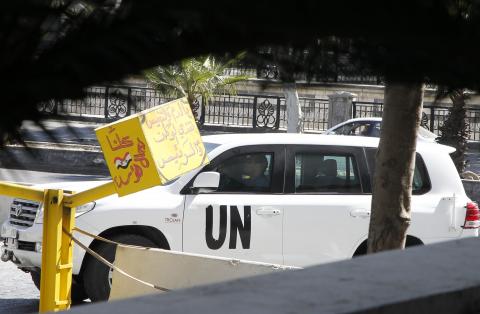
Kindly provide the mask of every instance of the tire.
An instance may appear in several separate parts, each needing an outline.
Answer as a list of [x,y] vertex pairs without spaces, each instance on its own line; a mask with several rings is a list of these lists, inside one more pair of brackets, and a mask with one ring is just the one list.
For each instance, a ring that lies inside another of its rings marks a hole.
[[[72,303],[74,304],[79,303],[83,301],[88,298],[85,292],[83,285],[81,284],[77,281],[78,277],[74,275],[73,278],[71,295]],[[41,273],[38,271],[30,271],[30,274],[33,282],[39,291],[40,289],[40,285]]]
[[[111,286],[109,275],[111,269],[107,266],[100,262],[92,256],[88,256],[85,262],[85,266],[83,274],[83,279],[85,290],[87,294],[92,302],[106,301],[109,298]],[[159,247],[155,243],[146,237],[135,234],[121,234],[110,237],[111,240],[119,243],[149,247]],[[99,242],[91,248],[110,262],[113,263],[115,255],[116,249],[115,245],[102,242]]]
[[[420,245],[424,245],[422,241],[419,239],[415,237],[408,235],[407,236],[406,241],[405,248],[408,248]],[[360,256],[366,255],[367,253],[367,240],[365,240],[357,249],[352,257],[353,258]]]

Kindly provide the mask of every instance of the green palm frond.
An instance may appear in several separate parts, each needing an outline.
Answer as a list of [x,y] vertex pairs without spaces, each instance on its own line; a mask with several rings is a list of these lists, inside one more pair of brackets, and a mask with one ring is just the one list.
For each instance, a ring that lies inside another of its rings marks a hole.
[[209,100],[215,93],[232,94],[236,93],[235,83],[247,80],[249,76],[227,76],[223,75],[226,69],[234,66],[244,57],[246,53],[240,53],[233,58],[225,61],[220,61],[212,56],[205,56],[186,59],[182,60],[176,64],[168,66],[161,66],[144,71],[144,75],[150,86],[154,87],[161,94],[168,97],[180,97],[187,96],[192,107],[197,96],[202,96],[207,104]]

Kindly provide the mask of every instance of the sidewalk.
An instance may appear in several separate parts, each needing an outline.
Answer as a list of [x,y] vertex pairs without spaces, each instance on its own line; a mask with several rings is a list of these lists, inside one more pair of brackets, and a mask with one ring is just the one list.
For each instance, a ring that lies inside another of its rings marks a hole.
[[75,144],[91,145],[98,146],[98,142],[94,130],[104,124],[88,122],[69,121],[63,120],[44,120],[43,125],[46,129],[42,129],[41,127],[30,121],[25,121],[23,124],[20,132],[26,142],[48,142],[52,143]]
[[94,130],[103,124],[87,122],[68,121],[58,120],[45,120],[41,126],[35,124],[29,121],[24,122],[20,132],[27,146],[19,145],[9,145],[0,151],[0,168],[28,170],[61,173],[103,175],[109,175],[103,156],[96,138]]

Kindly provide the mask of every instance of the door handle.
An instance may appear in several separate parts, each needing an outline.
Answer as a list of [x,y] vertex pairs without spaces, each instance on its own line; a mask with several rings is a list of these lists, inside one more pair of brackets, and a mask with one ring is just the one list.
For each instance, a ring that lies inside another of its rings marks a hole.
[[281,210],[277,209],[269,208],[261,208],[256,211],[257,215],[266,216],[274,216],[279,215],[281,214]]
[[371,214],[370,211],[363,209],[355,209],[350,212],[350,214],[352,217],[369,218]]

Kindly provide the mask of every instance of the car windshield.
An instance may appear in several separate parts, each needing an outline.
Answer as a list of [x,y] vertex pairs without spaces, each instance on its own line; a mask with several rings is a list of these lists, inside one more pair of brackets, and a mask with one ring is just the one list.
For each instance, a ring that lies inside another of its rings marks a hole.
[[[205,149],[208,155],[213,149],[214,149],[219,146],[220,146],[220,144],[207,142],[203,142]],[[165,186],[170,185],[178,180],[178,178],[176,178],[164,184],[163,185]]]
[[220,146],[220,144],[207,142],[203,142],[205,148],[208,155],[213,149],[214,149],[219,146]]
[[423,127],[419,127],[418,134],[423,137],[429,139],[433,139],[437,138],[437,135],[431,132]]

